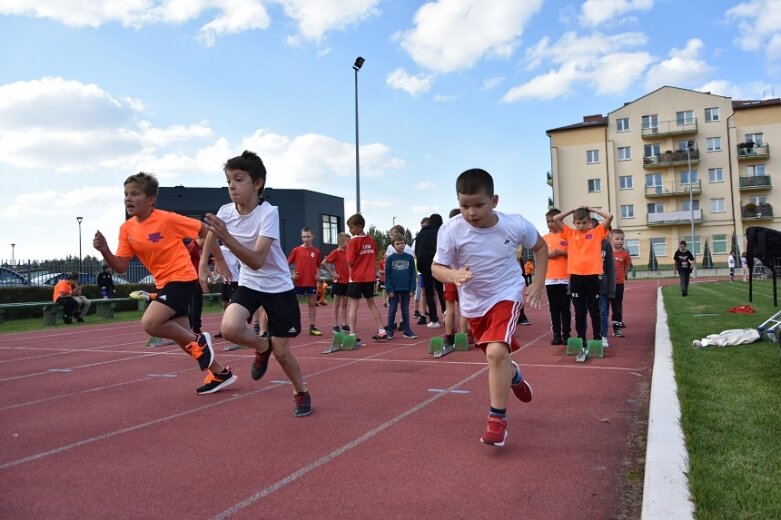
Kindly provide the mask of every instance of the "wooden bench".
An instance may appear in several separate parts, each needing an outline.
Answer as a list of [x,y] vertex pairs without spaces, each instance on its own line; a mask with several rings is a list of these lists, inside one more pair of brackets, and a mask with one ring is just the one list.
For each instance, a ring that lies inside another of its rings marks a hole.
[[43,322],[44,326],[53,325],[62,320],[64,309],[60,304],[50,301],[32,302],[10,303],[0,304],[0,323],[4,322],[6,310],[21,309],[41,309],[43,316]]

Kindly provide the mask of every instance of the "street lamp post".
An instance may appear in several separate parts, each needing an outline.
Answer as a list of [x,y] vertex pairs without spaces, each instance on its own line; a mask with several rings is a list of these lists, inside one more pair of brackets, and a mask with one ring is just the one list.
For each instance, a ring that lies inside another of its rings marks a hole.
[[16,243],[11,243],[12,251],[11,257],[11,261],[10,262],[12,266],[15,265],[15,254],[14,256],[15,248]]
[[397,217],[395,215],[392,219],[392,223],[394,223],[391,225],[395,226],[395,221]]
[[692,277],[696,279],[696,251],[695,228],[694,219],[693,196],[693,180],[691,170],[691,152],[695,142],[693,141],[687,141],[687,155],[688,171],[689,191],[690,213],[691,234],[692,248],[692,254],[695,258],[695,261],[693,265]]
[[366,60],[360,56],[356,58],[353,66],[355,78],[355,136],[356,172],[356,212],[361,213],[360,198],[360,180],[359,145],[359,128],[358,105],[358,72]]
[[78,216],[77,215],[76,219],[78,223],[79,233],[79,272],[83,271],[82,266],[82,240],[81,225],[84,217]]

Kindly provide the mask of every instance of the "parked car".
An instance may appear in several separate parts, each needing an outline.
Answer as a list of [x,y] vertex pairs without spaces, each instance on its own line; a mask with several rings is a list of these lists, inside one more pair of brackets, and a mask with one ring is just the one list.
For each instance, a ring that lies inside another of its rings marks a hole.
[[3,267],[0,267],[0,286],[4,287],[17,286],[21,286],[26,285],[26,281],[24,277],[11,269]]
[[[30,285],[34,285],[43,286],[43,285],[54,286],[59,281],[66,278],[68,274],[66,271],[62,273],[50,273],[36,276],[31,279]],[[79,273],[79,283],[82,285],[96,285],[97,281],[97,277],[95,274],[87,273]],[[123,285],[128,284],[127,280],[116,275],[111,275],[115,285]]]

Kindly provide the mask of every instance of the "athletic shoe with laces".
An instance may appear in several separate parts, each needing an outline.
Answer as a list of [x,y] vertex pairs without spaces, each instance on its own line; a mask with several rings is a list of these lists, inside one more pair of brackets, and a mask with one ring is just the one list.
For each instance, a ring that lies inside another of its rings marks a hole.
[[251,376],[253,380],[257,380],[261,379],[267,370],[270,357],[272,350],[270,342],[267,342],[268,348],[262,353],[256,351],[255,358],[251,366]]
[[214,352],[211,338],[208,332],[197,335],[196,341],[193,341],[183,349],[192,357],[198,361],[200,369],[203,371],[209,368],[214,360],[215,355]]
[[[517,385],[511,385],[511,388],[514,394],[520,401],[525,402],[529,402],[533,399],[533,394],[531,385],[523,378]],[[520,369],[515,361],[511,361],[514,369],[517,373],[520,373]],[[515,377],[515,374],[512,376]]]
[[438,322],[431,322],[426,325],[427,328],[434,329],[440,328],[442,327],[441,323],[437,321]]
[[603,349],[609,348],[608,338],[607,337],[603,337],[601,340]]
[[337,325],[336,325],[332,328],[332,332],[335,333],[341,332],[341,328]]
[[321,336],[322,334],[322,332],[313,325],[310,325],[309,334],[313,336]]
[[388,333],[384,330],[380,330],[382,331],[378,331],[378,333],[373,336],[372,337],[373,340],[377,341],[384,340],[388,339]]
[[504,446],[507,435],[506,425],[507,427],[507,421],[495,415],[489,415],[485,433],[481,436],[480,441],[487,444],[499,447]]
[[411,332],[404,332],[403,337],[403,338],[408,339],[418,339],[418,336]]
[[349,326],[345,324],[341,326],[341,331],[349,333],[351,330]]
[[129,293],[128,295],[131,299],[147,301],[150,301],[156,298],[157,293],[152,293],[142,290],[137,290]]
[[210,371],[204,381],[204,385],[196,389],[196,394],[201,395],[214,393],[221,390],[234,383],[238,378],[231,372],[229,367],[226,367],[224,371],[216,374],[211,372]]
[[295,405],[294,410],[294,415],[297,417],[309,416],[312,412],[311,401],[311,397],[309,391],[307,391],[294,394],[294,401]]
[[426,317],[421,315],[418,319],[417,324],[420,325],[426,325],[427,322]]

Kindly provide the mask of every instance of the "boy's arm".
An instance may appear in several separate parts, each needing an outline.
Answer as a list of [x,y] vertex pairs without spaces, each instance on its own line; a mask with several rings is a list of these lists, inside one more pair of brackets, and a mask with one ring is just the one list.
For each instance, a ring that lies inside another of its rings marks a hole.
[[598,209],[587,206],[585,206],[585,209],[591,212],[593,212],[599,215],[603,218],[601,225],[606,229],[610,229],[610,225],[612,221],[613,217],[612,213],[611,213]]
[[544,291],[544,284],[547,271],[548,253],[547,244],[538,233],[536,242],[532,249],[535,262],[535,275],[532,284],[526,287],[525,292],[526,299],[531,308],[536,309],[540,309],[542,304],[542,294]]
[[206,236],[202,247],[202,251],[198,270],[199,280],[203,292],[208,293],[208,283],[211,277],[211,273],[208,266],[209,255],[213,255],[215,260],[215,273],[221,276],[225,282],[233,282],[232,277],[221,250],[217,244],[217,239],[215,235],[209,231]]
[[248,248],[239,242],[227,229],[223,220],[213,214],[209,213],[205,216],[206,224],[210,227],[213,234],[242,262],[253,270],[259,270],[264,264],[271,246],[273,239],[259,235],[253,249]]
[[108,265],[116,272],[119,274],[123,274],[127,271],[131,258],[117,257],[109,248],[107,242],[103,234],[98,229],[93,239],[93,247],[99,251]]
[[433,261],[432,268],[432,273],[433,277],[443,283],[452,283],[459,286],[471,279],[472,274],[468,267],[464,267],[457,270],[453,269],[448,265],[439,264]]
[[563,212],[553,216],[553,220],[560,223],[563,223],[564,218],[575,212],[574,211],[578,208],[574,208],[564,212]]

